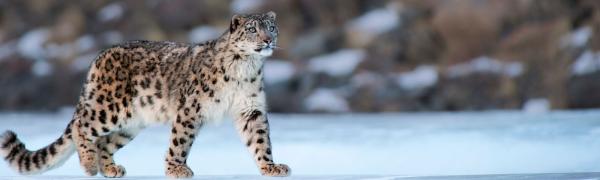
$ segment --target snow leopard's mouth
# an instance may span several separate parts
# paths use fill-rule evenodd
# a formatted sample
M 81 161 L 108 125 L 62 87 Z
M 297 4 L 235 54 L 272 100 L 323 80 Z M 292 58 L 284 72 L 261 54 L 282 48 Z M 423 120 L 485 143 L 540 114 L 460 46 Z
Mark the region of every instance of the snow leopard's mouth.
M 273 47 L 269 45 L 265 46 L 258 47 L 257 49 L 255 49 L 256 52 L 260 52 L 264 50 L 271 50 L 272 52 L 273 48 Z
M 265 47 L 260 47 L 254 50 L 258 53 L 263 56 L 271 56 L 273 52 L 273 48 L 270 46 L 263 46 Z

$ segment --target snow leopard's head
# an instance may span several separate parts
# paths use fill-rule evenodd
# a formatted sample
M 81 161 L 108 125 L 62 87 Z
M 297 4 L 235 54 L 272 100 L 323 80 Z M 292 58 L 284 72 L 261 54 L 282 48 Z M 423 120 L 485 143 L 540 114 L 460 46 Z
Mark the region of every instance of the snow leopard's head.
M 266 13 L 260 14 L 234 15 L 231 20 L 229 31 L 230 35 L 229 40 L 236 46 L 242 50 L 262 56 L 266 57 L 271 55 L 276 45 L 278 33 L 278 28 L 275 21 L 276 19 L 276 14 L 271 11 Z

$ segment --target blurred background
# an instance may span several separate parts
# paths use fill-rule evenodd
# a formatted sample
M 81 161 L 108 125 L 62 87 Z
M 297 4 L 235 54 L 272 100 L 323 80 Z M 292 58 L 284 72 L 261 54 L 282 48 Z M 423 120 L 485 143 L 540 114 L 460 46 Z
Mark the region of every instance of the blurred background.
M 89 65 L 101 49 L 128 40 L 164 40 L 194 43 L 215 38 L 226 29 L 232 14 L 276 11 L 280 30 L 278 46 L 282 47 L 265 64 L 268 99 L 271 111 L 288 113 L 323 112 L 461 111 L 466 110 L 522 109 L 526 111 L 543 112 L 552 109 L 600 108 L 600 1 L 590 0 L 331 0 L 324 1 L 316 0 L 205 0 L 201 1 L 177 0 L 116 1 L 108 0 L 85 1 L 71 0 L 0 0 L 0 111 L 50 111 L 75 104 Z

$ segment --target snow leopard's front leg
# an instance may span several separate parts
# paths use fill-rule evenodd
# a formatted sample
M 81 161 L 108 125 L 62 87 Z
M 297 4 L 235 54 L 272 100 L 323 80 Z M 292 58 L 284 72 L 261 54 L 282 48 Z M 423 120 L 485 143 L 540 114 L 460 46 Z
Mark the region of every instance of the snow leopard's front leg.
M 166 167 L 167 165 L 166 174 L 167 176 L 173 178 L 189 178 L 193 176 L 193 172 L 188 166 L 186 162 L 189 153 L 194 140 L 199 129 L 202 124 L 202 117 L 196 114 L 194 109 L 186 107 L 181 109 L 177 116 L 175 121 L 173 122 L 173 126 L 171 131 L 170 146 L 166 158 Z
M 257 108 L 246 108 L 239 113 L 235 123 L 242 140 L 253 155 L 255 161 L 260 170 L 261 174 L 267 176 L 288 176 L 291 172 L 288 166 L 284 164 L 275 164 L 273 161 L 271 144 L 269 134 L 269 125 L 265 110 Z

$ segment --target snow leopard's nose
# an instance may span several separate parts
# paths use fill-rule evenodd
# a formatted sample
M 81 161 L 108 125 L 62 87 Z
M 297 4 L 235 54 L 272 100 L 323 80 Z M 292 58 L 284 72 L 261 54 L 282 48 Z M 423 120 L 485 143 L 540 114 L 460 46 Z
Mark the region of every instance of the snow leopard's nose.
M 264 43 L 268 45 L 271 45 L 271 42 L 273 42 L 273 36 L 272 36 L 269 34 L 264 34 L 263 38 L 262 38 Z
M 272 41 L 272 38 L 268 36 L 262 41 L 268 45 L 270 45 Z

